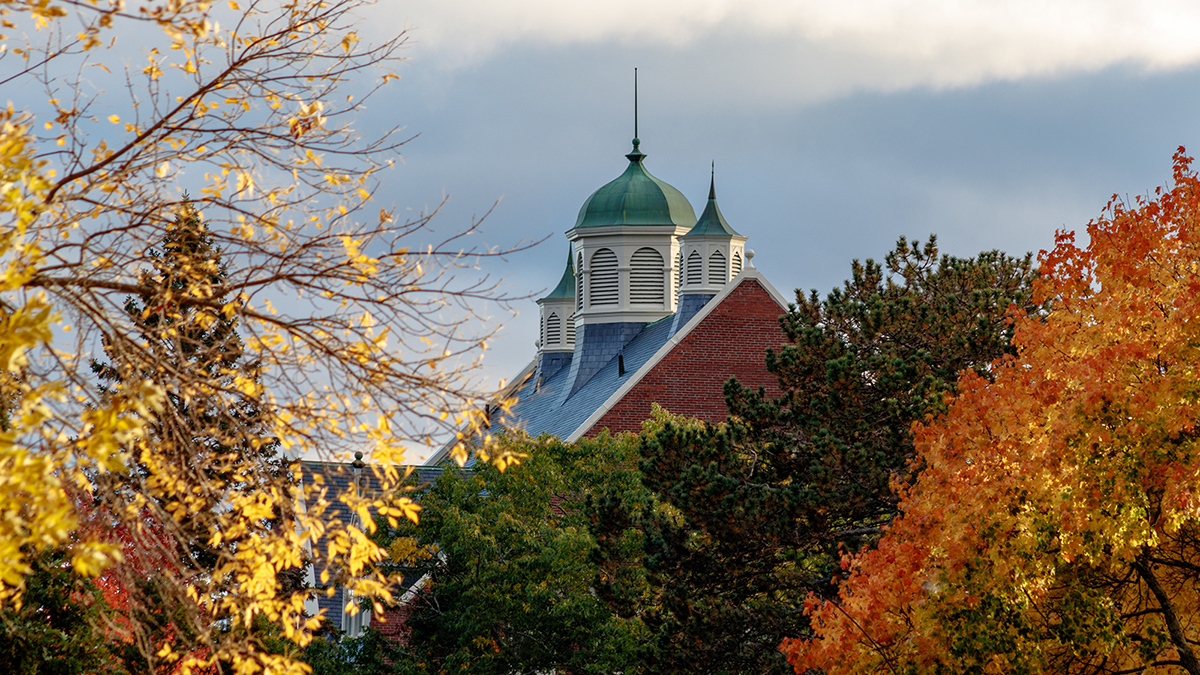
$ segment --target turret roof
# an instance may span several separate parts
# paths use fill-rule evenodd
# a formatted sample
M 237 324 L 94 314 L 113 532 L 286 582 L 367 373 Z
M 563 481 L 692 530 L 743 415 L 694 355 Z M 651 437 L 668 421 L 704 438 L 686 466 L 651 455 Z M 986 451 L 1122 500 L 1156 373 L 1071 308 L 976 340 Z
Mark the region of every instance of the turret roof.
M 710 190 L 707 204 L 700 217 L 692 228 L 685 236 L 689 237 L 693 236 L 716 235 L 740 236 L 726 221 L 716 202 L 715 189 L 715 175 L 710 181 Z
M 567 264 L 563 274 L 557 286 L 546 296 L 539 301 L 556 299 L 575 298 L 575 293 L 574 279 L 575 275 L 572 257 L 570 249 L 568 249 Z

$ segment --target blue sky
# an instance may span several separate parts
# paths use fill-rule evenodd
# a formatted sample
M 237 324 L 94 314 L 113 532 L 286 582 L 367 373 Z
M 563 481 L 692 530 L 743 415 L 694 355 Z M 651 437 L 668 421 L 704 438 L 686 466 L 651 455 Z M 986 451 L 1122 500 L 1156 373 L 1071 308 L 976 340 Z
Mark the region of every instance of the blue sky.
M 640 67 L 640 135 L 650 171 L 680 189 L 700 212 L 707 189 L 709 164 L 715 160 L 718 198 L 724 213 L 757 253 L 755 263 L 782 292 L 815 288 L 824 293 L 847 277 L 852 258 L 882 257 L 900 235 L 922 239 L 935 232 L 945 253 L 965 256 L 994 247 L 1016 255 L 1049 248 L 1057 228 L 1082 230 L 1113 194 L 1142 195 L 1169 179 L 1171 154 L 1179 144 L 1200 149 L 1200 14 L 1187 2 L 794 2 L 748 1 L 559 3 L 525 0 L 498 3 L 465 1 L 386 4 L 371 21 L 375 31 L 408 29 L 411 42 L 399 84 L 373 103 L 360 127 L 398 123 L 417 136 L 405 148 L 404 161 L 385 178 L 380 201 L 416 211 L 449 196 L 436 227 L 456 230 L 496 205 L 474 242 L 498 246 L 548 238 L 532 250 L 486 264 L 515 293 L 539 293 L 558 282 L 569 229 L 587 195 L 621 173 L 632 136 L 632 70 Z M 517 317 L 493 312 L 506 326 L 485 361 L 490 379 L 510 377 L 532 357 L 537 321 L 532 300 Z

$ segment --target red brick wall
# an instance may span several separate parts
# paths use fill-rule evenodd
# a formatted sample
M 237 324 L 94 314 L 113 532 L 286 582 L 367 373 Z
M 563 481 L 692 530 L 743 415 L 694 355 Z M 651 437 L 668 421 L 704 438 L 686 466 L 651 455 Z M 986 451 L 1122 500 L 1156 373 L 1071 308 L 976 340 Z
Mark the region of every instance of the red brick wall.
M 370 626 L 378 630 L 392 643 L 401 646 L 408 645 L 408 636 L 411 629 L 406 624 L 411 608 L 410 603 L 396 607 L 387 608 L 382 617 L 373 617 Z
M 727 412 L 723 395 L 723 385 L 731 377 L 736 377 L 743 385 L 756 389 L 763 385 L 770 396 L 779 396 L 777 381 L 765 369 L 765 352 L 769 347 L 778 349 L 786 340 L 777 320 L 785 312 L 756 280 L 746 279 L 715 308 L 662 360 L 584 435 L 593 436 L 605 427 L 614 432 L 640 430 L 642 421 L 650 417 L 651 403 L 656 403 L 673 413 L 696 417 L 713 423 L 726 420 Z

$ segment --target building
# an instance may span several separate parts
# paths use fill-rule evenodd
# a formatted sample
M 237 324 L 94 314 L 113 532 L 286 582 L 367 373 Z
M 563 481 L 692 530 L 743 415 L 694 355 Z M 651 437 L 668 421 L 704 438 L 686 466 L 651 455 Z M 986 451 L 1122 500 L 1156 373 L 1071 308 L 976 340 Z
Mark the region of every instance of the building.
M 788 304 L 752 264 L 753 252 L 745 247 L 747 239 L 727 222 L 716 201 L 715 179 L 711 180 L 706 205 L 698 218 L 684 194 L 649 173 L 635 137 L 625 172 L 590 195 L 566 236 L 571 245 L 557 286 L 537 302 L 540 318 L 536 354 L 502 396 L 517 399 L 509 414 L 495 417 L 491 432 L 519 428 L 535 436 L 548 432 L 570 442 L 606 429 L 616 432 L 639 430 L 655 402 L 672 412 L 715 422 L 726 419 L 723 384 L 733 376 L 749 387 L 763 387 L 772 397 L 779 394 L 776 380 L 765 368 L 765 351 L 787 342 L 778 321 Z M 370 471 L 355 473 L 351 465 L 307 463 L 306 481 L 320 474 L 331 501 Z M 347 613 L 345 607 L 351 600 L 339 588 L 317 600 L 335 627 L 355 636 L 372 617 Z M 420 591 L 422 579 L 406 580 L 404 597 L 381 627 L 396 639 L 402 639 L 407 596 Z M 417 477 L 419 484 L 436 480 L 436 470 L 448 457 L 453 441 L 430 458 Z M 354 518 L 345 508 L 335 511 L 335 518 Z
M 407 601 L 422 588 L 426 579 L 406 575 L 396 596 L 398 600 L 397 606 L 389 609 L 382 621 L 368 609 L 354 612 L 349 607 L 355 600 L 343 586 L 320 581 L 326 563 L 321 554 L 328 545 L 327 537 L 321 536 L 314 550 L 306 551 L 313 559 L 306 572 L 305 584 L 310 588 L 317 589 L 315 595 L 306 602 L 306 612 L 314 616 L 321 609 L 329 622 L 329 627 L 350 637 L 358 637 L 366 626 L 373 625 L 391 639 L 402 642 L 405 634 L 404 621 L 407 614 Z M 367 494 L 376 493 L 380 489 L 378 476 L 362 460 L 362 453 L 356 453 L 355 461 L 349 463 L 305 460 L 301 464 L 302 480 L 305 488 L 323 492 L 328 503 L 327 517 L 362 528 L 362 523 L 340 498 L 355 489 Z M 419 488 L 434 483 L 443 471 L 437 467 L 413 467 L 407 483 Z M 302 496 L 300 508 L 307 508 Z
M 616 432 L 638 430 L 656 402 L 671 412 L 717 422 L 727 417 L 722 385 L 733 376 L 747 386 L 765 388 L 770 395 L 778 395 L 777 381 L 765 369 L 765 352 L 786 342 L 778 321 L 788 303 L 752 265 L 753 252 L 745 247 L 747 239 L 728 223 L 717 204 L 714 176 L 710 183 L 707 202 L 698 219 L 686 196 L 648 171 L 636 137 L 624 173 L 589 196 L 566 235 L 570 245 L 560 281 L 548 295 L 537 301 L 540 313 L 538 352 L 503 395 L 517 400 L 510 414 L 495 418 L 492 430 L 521 429 L 535 436 L 548 432 L 570 442 L 606 429 Z M 451 448 L 449 444 L 429 459 L 430 465 L 445 461 Z

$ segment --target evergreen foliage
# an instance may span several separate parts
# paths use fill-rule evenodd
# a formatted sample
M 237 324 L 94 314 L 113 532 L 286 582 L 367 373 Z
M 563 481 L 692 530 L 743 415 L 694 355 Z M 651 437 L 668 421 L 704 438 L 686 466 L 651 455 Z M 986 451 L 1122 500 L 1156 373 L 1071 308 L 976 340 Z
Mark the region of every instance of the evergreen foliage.
M 429 574 L 426 584 L 413 602 L 402 672 L 423 673 L 456 672 L 489 673 L 538 672 L 601 673 L 642 673 L 637 647 L 643 642 L 640 621 L 615 617 L 593 591 L 597 575 L 604 572 L 595 555 L 596 544 L 587 527 L 586 504 L 605 491 L 641 491 L 632 467 L 636 442 L 632 436 L 606 436 L 569 445 L 555 439 L 514 436 L 499 441 L 511 451 L 528 455 L 521 465 L 501 473 L 492 466 L 480 466 L 473 474 L 448 470 L 422 498 L 422 524 L 397 532 L 390 546 L 394 560 L 407 566 L 414 578 Z
M 114 491 L 124 496 L 146 492 L 164 479 L 164 466 L 174 475 L 195 474 L 209 489 L 193 497 L 190 510 L 164 522 L 147 511 L 139 528 L 120 528 L 126 561 L 106 573 L 104 581 L 116 588 L 123 625 L 133 629 L 119 653 L 133 671 L 152 660 L 145 652 L 163 641 L 193 641 L 204 627 L 192 625 L 188 608 L 197 600 L 184 597 L 158 574 L 160 566 L 168 565 L 186 577 L 201 581 L 213 577 L 221 561 L 237 556 L 240 544 L 266 529 L 287 526 L 288 515 L 277 508 L 238 533 L 215 530 L 210 521 L 190 515 L 223 510 L 234 492 L 279 489 L 293 483 L 291 468 L 264 424 L 257 363 L 246 360 L 235 314 L 212 309 L 228 304 L 227 271 L 220 252 L 196 209 L 186 200 L 166 230 L 160 250 L 149 249 L 152 267 L 141 271 L 138 280 L 139 292 L 125 301 L 125 315 L 141 338 L 131 350 L 129 343 L 104 342 L 107 361 L 91 363 L 105 397 L 130 382 L 151 381 L 165 392 L 166 404 L 155 420 L 147 425 L 146 450 L 132 460 L 129 473 L 107 475 L 96 479 L 126 483 Z M 300 589 L 301 569 L 294 569 L 280 582 L 289 592 Z M 101 516 L 119 505 L 98 503 L 97 511 Z M 198 299 L 209 304 L 187 302 Z
M 90 673 L 126 673 L 116 655 L 120 647 L 110 644 L 100 627 L 108 607 L 99 589 L 90 579 L 83 578 L 71 568 L 69 552 L 64 548 L 41 552 L 34 561 L 34 570 L 29 576 L 22 605 L 18 607 L 8 604 L 0 606 L 0 662 L 6 672 L 34 675 L 80 675 Z
M 779 380 L 783 395 L 774 400 L 731 381 L 725 387 L 731 422 L 714 426 L 673 420 L 642 437 L 640 466 L 645 486 L 669 507 L 615 508 L 596 520 L 598 528 L 614 531 L 633 525 L 645 533 L 644 565 L 651 589 L 644 597 L 621 600 L 606 593 L 621 613 L 640 615 L 653 635 L 650 666 L 655 672 L 780 673 L 790 670 L 777 648 L 783 637 L 808 634 L 802 604 L 810 590 L 827 596 L 839 574 L 838 553 L 869 546 L 896 512 L 897 497 L 890 486 L 910 481 L 914 470 L 911 424 L 944 411 L 943 397 L 953 391 L 959 372 L 967 368 L 987 376 L 993 360 L 1010 351 L 1011 313 L 1038 313 L 1030 289 L 1035 276 L 1029 255 L 1020 260 L 995 251 L 964 259 L 938 255 L 934 238 L 923 246 L 901 239 L 882 264 L 853 262 L 851 279 L 824 298 L 803 295 L 780 321 L 790 344 L 766 355 L 768 368 Z

